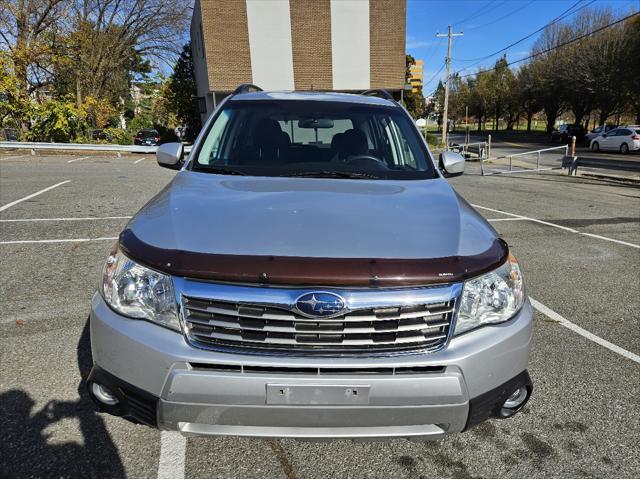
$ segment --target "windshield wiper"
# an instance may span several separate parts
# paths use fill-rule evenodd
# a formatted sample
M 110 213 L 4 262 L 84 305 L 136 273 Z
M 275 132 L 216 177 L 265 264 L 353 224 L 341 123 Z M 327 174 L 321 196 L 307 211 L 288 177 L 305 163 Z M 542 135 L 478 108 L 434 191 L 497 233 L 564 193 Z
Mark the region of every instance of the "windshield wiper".
M 222 166 L 218 166 L 200 165 L 197 167 L 197 171 L 203 171 L 212 173 L 216 174 L 227 175 L 238 175 L 245 176 L 246 174 L 242 172 L 235 169 L 229 168 Z
M 327 170 L 321 170 L 319 171 L 304 171 L 285 174 L 281 176 L 296 177 L 325 178 L 339 178 L 362 179 L 380 179 L 380 177 L 376 175 L 368 173 Z

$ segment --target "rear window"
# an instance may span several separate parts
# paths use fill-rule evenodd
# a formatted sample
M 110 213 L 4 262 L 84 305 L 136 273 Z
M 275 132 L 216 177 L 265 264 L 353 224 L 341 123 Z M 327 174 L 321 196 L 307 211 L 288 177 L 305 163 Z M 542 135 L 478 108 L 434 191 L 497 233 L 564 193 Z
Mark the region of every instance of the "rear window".
M 367 105 L 342 102 L 328 102 L 293 100 L 264 101 L 252 100 L 248 101 L 234 100 L 227 103 L 219 113 L 207 132 L 205 138 L 190 167 L 195 170 L 224 174 L 240 174 L 256 176 L 282 176 L 355 177 L 375 179 L 424 179 L 437 177 L 432 160 L 410 118 L 403 109 L 378 105 Z

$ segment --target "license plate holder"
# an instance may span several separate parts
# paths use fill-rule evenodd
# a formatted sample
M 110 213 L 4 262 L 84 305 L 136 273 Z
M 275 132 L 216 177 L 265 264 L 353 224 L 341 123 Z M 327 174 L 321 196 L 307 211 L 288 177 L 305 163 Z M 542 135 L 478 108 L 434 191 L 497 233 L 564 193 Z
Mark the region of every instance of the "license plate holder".
M 337 406 L 348 405 L 369 405 L 369 398 L 370 386 L 366 385 L 298 385 L 276 384 L 266 384 L 266 403 L 276 405 L 333 405 Z

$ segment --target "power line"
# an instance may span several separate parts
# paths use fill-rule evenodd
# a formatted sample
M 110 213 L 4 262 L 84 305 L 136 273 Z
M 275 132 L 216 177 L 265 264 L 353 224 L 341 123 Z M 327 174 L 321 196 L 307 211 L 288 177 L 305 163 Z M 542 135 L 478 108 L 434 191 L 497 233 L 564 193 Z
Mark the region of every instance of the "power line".
M 595 30 L 549 48 L 535 53 L 524 58 L 507 63 L 507 67 L 531 59 L 573 43 L 592 35 L 596 34 L 615 25 L 623 22 L 640 14 L 640 12 L 636 12 Z M 464 78 L 475 75 L 492 71 L 496 69 L 495 67 L 478 72 L 461 75 L 458 74 L 458 78 Z
M 498 0 L 490 0 L 487 4 L 483 6 L 479 9 L 475 11 L 461 20 L 456 22 L 452 22 L 452 24 L 456 24 L 457 25 L 462 24 L 468 20 L 469 20 L 475 17 L 488 13 L 488 7 L 497 1 Z M 500 3 L 505 3 L 504 1 Z M 499 6 L 498 4 L 496 7 Z
M 442 72 L 446 65 L 444 62 L 437 72 L 434 73 L 434 74 L 428 82 L 424 83 L 423 82 L 423 87 L 429 84 L 436 78 L 438 74 Z
M 520 43 L 530 38 L 536 34 L 542 31 L 546 28 L 571 15 L 585 8 L 595 2 L 597 0 L 590 0 L 590 1 L 574 11 L 571 11 L 584 0 L 577 0 L 574 4 L 548 23 L 541 27 L 535 31 L 516 41 L 497 51 L 482 57 L 469 59 L 454 59 L 454 61 L 459 62 L 481 61 L 492 57 L 507 50 Z M 466 69 L 473 68 L 477 63 L 474 64 L 464 68 Z
M 529 2 L 502 16 L 496 19 L 484 24 L 477 26 L 466 28 L 465 31 L 471 31 L 489 26 L 499 22 L 513 15 L 526 8 L 530 5 L 536 1 L 534 0 L 530 0 Z

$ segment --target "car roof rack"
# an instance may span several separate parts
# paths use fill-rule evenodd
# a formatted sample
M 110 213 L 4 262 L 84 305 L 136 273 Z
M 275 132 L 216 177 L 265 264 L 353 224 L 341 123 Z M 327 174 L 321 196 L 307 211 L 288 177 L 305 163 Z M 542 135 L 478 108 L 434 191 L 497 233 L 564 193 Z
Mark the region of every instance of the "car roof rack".
M 243 83 L 245 84 L 241 84 L 233 91 L 232 95 L 236 95 L 244 93 L 254 92 L 258 92 L 263 91 L 263 89 L 253 84 L 247 83 Z
M 372 96 L 381 98 L 389 100 L 395 102 L 395 100 L 391 94 L 387 91 L 383 89 L 371 89 L 363 92 L 360 94 L 367 96 Z

